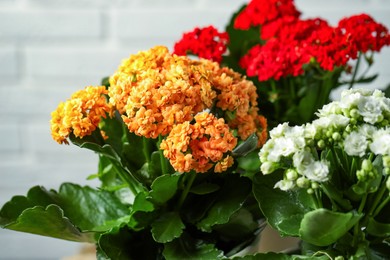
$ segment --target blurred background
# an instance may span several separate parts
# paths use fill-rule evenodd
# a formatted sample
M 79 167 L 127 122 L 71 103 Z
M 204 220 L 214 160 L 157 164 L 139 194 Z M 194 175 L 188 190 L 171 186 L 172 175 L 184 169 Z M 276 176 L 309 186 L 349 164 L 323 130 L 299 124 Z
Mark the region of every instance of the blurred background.
M 73 182 L 85 185 L 97 186 L 97 182 L 85 180 L 87 176 L 97 171 L 97 156 L 89 151 L 72 146 L 59 145 L 51 139 L 49 126 L 50 114 L 57 106 L 60 101 L 65 101 L 75 91 L 90 85 L 98 85 L 103 77 L 110 75 L 116 70 L 122 60 L 130 55 L 157 45 L 165 45 L 172 50 L 174 42 L 181 38 L 181 34 L 196 27 L 212 25 L 223 31 L 234 11 L 248 1 L 238 0 L 80 0 L 0 0 L 0 197 L 0 207 L 15 194 L 25 195 L 29 188 L 36 185 L 41 185 L 49 189 L 57 189 L 62 182 Z M 80 250 L 81 244 L 0 229 L 0 259 L 59 259 L 76 253 Z M 305 18 L 320 17 L 335 25 L 342 17 L 363 13 L 367 13 L 389 28 L 390 24 L 390 0 L 296 0 L 295 3 Z M 376 61 L 371 73 L 379 73 L 377 80 L 366 87 L 383 89 L 390 81 L 390 46 L 374 57 Z

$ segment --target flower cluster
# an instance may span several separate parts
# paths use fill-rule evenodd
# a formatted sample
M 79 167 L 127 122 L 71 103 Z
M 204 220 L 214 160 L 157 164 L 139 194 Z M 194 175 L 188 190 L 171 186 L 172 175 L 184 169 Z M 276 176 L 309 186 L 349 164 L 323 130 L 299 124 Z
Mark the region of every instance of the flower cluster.
M 201 58 L 209 59 L 217 62 L 221 62 L 222 56 L 226 51 L 226 46 L 228 42 L 229 38 L 228 34 L 225 32 L 219 32 L 214 26 L 209 26 L 204 28 L 196 28 L 190 32 L 184 33 L 182 39 L 174 44 L 174 53 L 178 55 L 185 55 L 189 53 L 196 55 Z
M 83 90 L 76 91 L 66 102 L 61 102 L 56 110 L 52 112 L 50 124 L 51 124 L 51 133 L 54 140 L 61 144 L 68 144 L 67 139 L 71 133 L 75 136 L 81 138 L 90 135 L 99 125 L 101 118 L 106 118 L 107 115 L 112 115 L 113 109 L 111 105 L 107 101 L 107 91 L 104 85 L 96 87 L 92 86 L 88 86 Z
M 245 30 L 250 28 L 250 27 L 262 25 L 268 22 L 271 22 L 285 16 L 298 17 L 300 13 L 293 4 L 293 0 L 252 0 L 246 7 L 236 18 L 234 24 L 235 28 L 241 29 Z
M 265 118 L 258 114 L 256 86 L 241 75 L 228 68 L 221 68 L 217 63 L 206 59 L 192 60 L 184 56 L 180 56 L 170 53 L 166 47 L 158 46 L 149 50 L 140 52 L 123 61 L 119 68 L 109 79 L 110 85 L 107 91 L 104 87 L 95 88 L 89 87 L 83 92 L 74 94 L 71 101 L 60 105 L 53 114 L 52 125 L 52 133 L 56 141 L 63 143 L 72 131 L 76 138 L 91 134 L 97 127 L 102 116 L 114 109 L 121 115 L 124 123 L 130 132 L 142 137 L 155 139 L 169 135 L 163 147 L 175 170 L 182 172 L 194 169 L 199 172 L 207 171 L 216 161 L 215 171 L 219 172 L 232 165 L 232 157 L 223 157 L 217 152 L 218 148 L 224 153 L 232 151 L 237 142 L 236 137 L 232 138 L 221 125 L 222 121 L 207 119 L 207 128 L 206 135 L 215 134 L 210 140 L 201 134 L 193 134 L 199 130 L 192 129 L 190 135 L 194 140 L 190 144 L 192 154 L 188 154 L 187 149 L 182 147 L 182 138 L 175 138 L 184 126 L 190 127 L 190 123 L 198 113 L 206 109 L 211 111 L 226 124 L 230 131 L 235 131 L 235 135 L 243 141 L 255 133 L 258 138 L 258 146 L 262 145 L 267 137 L 267 123 Z M 181 158 L 179 153 L 186 153 L 186 159 L 191 156 L 191 163 Z M 225 139 L 229 141 L 221 146 L 220 141 Z M 201 122 L 192 127 L 198 129 Z M 105 98 L 104 94 L 108 94 L 109 102 Z M 215 141 L 220 134 L 224 137 Z
M 288 190 L 295 187 L 306 188 L 311 192 L 313 188 L 318 188 L 318 184 L 329 180 L 332 169 L 329 160 L 319 155 L 319 151 L 330 149 L 342 149 L 348 156 L 362 158 L 362 169 L 372 169 L 367 165 L 370 154 L 382 156 L 389 159 L 390 153 L 390 129 L 388 125 L 390 118 L 390 99 L 385 97 L 383 91 L 358 89 L 343 91 L 340 101 L 331 102 L 318 111 L 319 118 L 302 126 L 296 126 L 290 127 L 286 122 L 269 131 L 271 139 L 266 142 L 259 154 L 262 163 L 261 170 L 264 174 L 268 174 L 278 169 L 285 169 L 284 178 L 275 185 L 282 190 Z M 385 172 L 389 173 L 388 159 L 383 159 L 383 165 Z M 357 175 L 358 180 L 367 176 L 358 170 Z
M 319 18 L 303 20 L 297 16 L 292 16 L 287 13 L 277 19 L 259 24 L 260 36 L 265 42 L 253 46 L 241 59 L 240 64 L 247 72 L 248 76 L 258 76 L 259 81 L 265 81 L 271 79 L 279 80 L 282 77 L 304 75 L 303 65 L 316 61 L 322 69 L 330 71 L 337 67 L 346 66 L 348 61 L 357 58 L 359 52 L 365 53 L 368 51 L 379 51 L 384 46 L 390 44 L 390 37 L 387 29 L 369 16 L 365 14 L 357 15 L 342 19 L 336 27 L 331 26 L 324 20 Z M 236 29 L 241 29 L 238 25 Z M 245 8 L 241 14 L 245 12 Z
M 373 62 L 372 55 L 390 44 L 390 35 L 387 28 L 366 14 L 355 15 L 341 19 L 336 25 L 330 25 L 326 20 L 319 17 L 308 19 L 303 19 L 293 0 L 251 0 L 236 13 L 232 17 L 226 28 L 226 32 L 218 31 L 212 26 L 201 28 L 185 33 L 175 46 L 176 54 L 181 55 L 191 54 L 219 62 L 222 66 L 226 66 L 246 75 L 253 81 L 257 88 L 258 95 L 264 97 L 259 105 L 262 112 L 273 126 L 281 122 L 287 121 L 293 124 L 301 124 L 313 119 L 315 111 L 329 101 L 330 91 L 347 83 L 351 89 L 355 83 L 372 81 L 376 77 L 366 75 Z M 363 71 L 358 69 L 361 61 L 367 62 L 367 68 Z M 312 96 L 316 96 L 318 100 L 311 102 L 306 102 Z
M 237 143 L 237 138 L 235 138 L 229 127 L 222 118 L 218 119 L 207 112 L 203 112 L 196 115 L 194 123 L 186 122 L 175 125 L 166 139 L 162 142 L 160 147 L 164 152 L 165 157 L 169 159 L 172 166 L 179 172 L 187 172 L 194 170 L 197 172 L 205 172 L 214 166 L 214 172 L 219 172 L 226 171 L 233 163 L 233 158 L 226 153 L 233 150 Z

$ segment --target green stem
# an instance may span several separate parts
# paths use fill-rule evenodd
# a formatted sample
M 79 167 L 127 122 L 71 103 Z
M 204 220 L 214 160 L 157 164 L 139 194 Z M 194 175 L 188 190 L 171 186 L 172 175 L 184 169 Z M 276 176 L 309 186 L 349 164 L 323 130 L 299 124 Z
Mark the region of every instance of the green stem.
M 290 91 L 291 99 L 295 105 L 296 93 L 294 81 L 294 78 L 290 78 L 288 81 L 288 83 Z
M 383 202 L 381 204 L 381 201 L 387 189 L 386 183 L 388 178 L 388 176 L 387 175 L 382 183 L 382 184 L 377 193 L 377 195 L 374 200 L 370 209 L 368 212 L 368 216 L 375 216 L 375 212 L 377 214 L 380 212 L 381 208 L 379 209 L 380 205 L 381 206 L 384 207 L 385 205 L 385 204 L 382 206 Z M 386 201 L 385 199 L 384 201 Z
M 359 232 L 361 232 L 361 223 L 364 223 L 364 219 L 363 221 L 358 221 L 354 226 L 353 232 L 354 234 L 352 242 L 352 244 L 355 248 L 357 246 L 359 237 Z M 365 194 L 362 199 L 359 206 L 358 211 L 359 215 L 360 214 L 362 213 L 364 208 L 366 204 L 367 198 L 367 196 L 369 195 Z
M 143 141 L 143 153 L 147 163 L 150 163 L 150 159 L 151 153 L 148 148 L 149 148 L 148 143 L 148 139 L 144 137 L 142 137 Z
M 388 197 L 380 203 L 376 209 L 373 214 L 373 218 L 375 218 L 380 212 L 390 201 L 390 196 L 386 196 Z
M 161 165 L 162 175 L 167 174 L 168 174 L 168 167 L 167 160 L 164 155 L 162 150 L 160 149 L 160 145 L 163 139 L 161 135 L 159 135 L 159 139 L 157 145 L 158 146 L 157 148 L 159 151 L 160 157 L 160 161 Z
M 349 202 L 341 196 L 340 195 L 334 188 L 332 191 L 332 186 L 330 186 L 331 190 L 329 190 L 328 186 L 324 184 L 322 184 L 321 187 L 324 192 L 331 201 L 333 205 L 337 208 L 340 208 L 344 210 L 351 210 L 351 206 L 347 203 Z
M 368 194 L 365 194 L 363 197 L 363 198 L 360 204 L 358 209 L 358 213 L 362 213 L 366 203 Z
M 125 182 L 134 195 L 138 194 L 140 190 L 142 190 L 143 189 L 139 187 L 143 187 L 142 183 L 137 180 L 131 173 L 127 172 L 123 172 L 123 168 L 119 167 L 115 161 L 113 159 L 109 158 L 110 161 L 112 165 L 118 174 L 121 179 Z
M 274 97 L 271 98 L 271 103 L 274 103 L 276 117 L 274 118 L 280 118 L 280 114 L 279 101 L 279 97 L 277 96 L 276 98 Z M 277 95 L 277 92 L 275 80 L 271 79 L 270 81 L 272 92 L 271 92 L 272 94 L 270 95 Z
M 187 183 L 186 183 L 183 191 L 180 197 L 179 201 L 177 205 L 177 209 L 180 209 L 184 202 L 189 192 L 196 177 L 196 173 L 194 172 L 189 172 L 191 173 L 187 173 L 189 178 L 187 179 Z
M 319 204 L 318 198 L 316 192 L 314 191 L 311 195 L 311 197 L 315 205 L 315 209 L 317 209 L 321 208 Z
M 353 84 L 355 83 L 356 76 L 358 71 L 361 59 L 361 57 L 362 53 L 360 52 L 359 52 L 356 64 L 355 69 L 353 73 L 353 75 L 349 85 L 349 89 L 352 89 L 353 88 Z
M 317 200 L 317 204 L 319 208 L 323 208 L 322 197 L 320 192 L 322 192 L 318 189 L 315 189 L 316 198 Z

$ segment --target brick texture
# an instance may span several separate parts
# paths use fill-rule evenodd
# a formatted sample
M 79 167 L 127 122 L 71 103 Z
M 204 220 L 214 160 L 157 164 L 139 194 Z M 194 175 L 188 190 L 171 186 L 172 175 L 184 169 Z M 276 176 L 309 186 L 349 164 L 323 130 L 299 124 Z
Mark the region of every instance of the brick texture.
M 0 207 L 15 194 L 25 194 L 30 186 L 37 185 L 57 189 L 62 182 L 73 182 L 95 186 L 97 182 L 85 180 L 87 176 L 97 171 L 97 158 L 94 153 L 71 146 L 60 146 L 51 139 L 49 127 L 50 114 L 57 106 L 59 102 L 67 99 L 73 92 L 86 86 L 99 84 L 102 77 L 110 75 L 119 65 L 122 59 L 141 50 L 147 49 L 155 45 L 165 45 L 172 49 L 175 40 L 179 39 L 182 33 L 198 26 L 213 25 L 222 30 L 228 22 L 232 14 L 247 1 L 205 0 L 0 0 L 0 181 Z M 80 244 L 3 230 L 0 230 L 0 259 L 60 259 L 64 256 L 73 254 L 80 248 Z M 296 5 L 305 18 L 319 16 L 334 24 L 342 17 L 365 12 L 371 15 L 378 21 L 390 28 L 390 0 L 296 0 Z M 367 88 L 384 88 L 390 81 L 390 47 L 375 56 L 375 65 L 370 73 L 379 73 L 378 79 Z

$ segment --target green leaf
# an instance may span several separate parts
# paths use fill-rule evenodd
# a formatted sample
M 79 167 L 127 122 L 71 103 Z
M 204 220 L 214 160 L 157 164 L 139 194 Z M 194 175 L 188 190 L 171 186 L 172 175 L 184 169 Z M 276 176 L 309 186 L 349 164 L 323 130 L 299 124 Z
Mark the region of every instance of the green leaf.
M 318 100 L 317 100 L 320 94 L 320 85 L 316 84 L 307 89 L 306 95 L 303 97 L 299 103 L 298 107 L 299 113 L 302 118 L 303 122 L 307 122 L 312 118 L 314 117 L 314 114 L 317 109 L 317 107 L 321 105 L 317 104 Z
M 151 160 L 148 165 L 148 171 L 153 181 L 157 176 L 159 176 L 162 174 L 161 159 L 160 157 L 161 155 L 159 151 L 154 151 L 151 155 Z
M 306 214 L 302 220 L 300 229 L 299 231 L 301 239 L 312 244 L 319 246 L 327 246 L 335 242 L 343 236 L 362 218 L 363 214 L 359 214 L 355 212 L 344 213 L 336 212 L 321 208 L 322 209 L 317 209 Z
M 176 174 L 174 175 L 163 175 L 155 179 L 151 186 L 152 190 L 150 192 L 150 196 L 153 202 L 157 203 L 158 204 L 164 204 L 176 194 L 178 186 L 178 182 L 182 175 Z
M 207 194 L 212 193 L 220 189 L 220 186 L 214 183 L 204 182 L 201 183 L 191 188 L 190 191 L 192 193 L 200 195 L 204 195 Z
M 99 259 L 131 260 L 148 259 L 156 259 L 160 253 L 161 255 L 159 246 L 152 238 L 149 230 L 144 230 L 139 232 L 135 232 L 125 227 L 118 229 L 114 229 L 100 236 L 97 246 L 97 248 Z
M 69 219 L 65 217 L 62 209 L 58 205 L 51 204 L 45 208 L 41 206 L 37 206 L 24 210 L 15 221 L 4 226 L 4 228 L 12 230 L 25 232 L 45 236 L 79 242 L 94 242 L 94 232 L 81 232 Z
M 245 156 L 257 148 L 258 140 L 258 138 L 256 134 L 252 134 L 252 135 L 248 137 L 245 141 L 236 146 L 236 148 L 232 151 L 232 155 L 234 156 L 238 156 L 240 157 Z
M 303 189 L 291 191 L 284 191 L 274 188 L 275 183 L 283 178 L 282 172 L 276 172 L 268 175 L 257 174 L 253 181 L 253 191 L 261 209 L 269 224 L 274 228 L 279 231 L 282 236 L 298 236 L 299 234 L 300 223 L 306 213 L 315 208 L 315 206 L 311 196 Z
M 213 226 L 219 224 L 224 224 L 228 222 L 231 216 L 241 208 L 244 202 L 247 198 L 251 191 L 251 183 L 248 178 L 242 177 L 237 176 L 239 175 L 229 175 L 225 183 L 220 190 L 213 204 L 208 211 L 206 217 L 203 218 L 197 225 L 198 228 L 206 232 L 211 232 Z
M 158 217 L 158 213 L 154 204 L 148 200 L 148 193 L 146 192 L 141 192 L 136 195 L 132 209 L 130 217 L 130 220 L 128 225 L 135 230 L 141 230 L 147 227 L 148 226 Z
M 117 186 L 122 184 L 123 182 L 118 176 L 118 172 L 111 161 L 108 157 L 100 154 L 99 156 L 98 171 L 98 176 L 103 188 L 105 189 L 113 186 Z
M 5 228 L 16 229 L 20 231 L 60 238 L 65 239 L 70 239 L 69 233 L 74 233 L 76 228 L 79 232 L 74 236 L 77 237 L 80 233 L 89 233 L 90 231 L 101 231 L 101 227 L 107 222 L 126 216 L 129 212 L 128 208 L 120 202 L 116 196 L 107 191 L 95 190 L 89 187 L 82 187 L 78 185 L 67 183 L 62 184 L 58 193 L 54 191 L 49 191 L 41 187 L 37 186 L 30 189 L 26 197 L 22 196 L 16 196 L 6 203 L 0 211 L 0 225 Z M 45 221 L 50 223 L 52 232 L 46 231 Z M 66 233 L 64 227 L 68 228 Z M 82 241 L 86 238 L 81 237 Z M 93 237 L 88 234 L 87 237 Z M 94 229 L 99 227 L 99 230 Z M 55 233 L 60 230 L 61 232 Z
M 388 241 L 384 241 L 381 243 L 373 243 L 369 246 L 371 247 L 366 248 L 366 254 L 370 260 L 379 260 L 388 259 L 390 250 L 390 243 L 389 245 Z
M 185 232 L 181 237 L 176 239 L 171 242 L 165 244 L 164 247 L 163 256 L 168 260 L 184 260 L 182 259 L 191 260 L 207 260 L 211 259 L 215 260 L 223 258 L 223 252 L 215 248 L 213 244 L 208 244 L 201 240 L 192 238 Z
M 390 237 L 390 224 L 388 223 L 384 223 L 378 222 L 374 219 L 373 218 L 369 218 L 368 224 L 367 227 L 367 233 L 374 236 L 381 237 Z
M 244 9 L 246 5 L 243 5 L 232 17 L 227 26 L 226 31 L 229 35 L 229 42 L 227 46 L 229 53 L 229 55 L 223 57 L 222 65 L 223 64 L 238 72 L 243 72 L 242 68 L 239 66 L 238 62 L 242 56 L 246 54 L 250 48 L 251 48 L 255 45 L 260 44 L 263 42 L 260 38 L 260 29 L 257 27 L 252 27 L 247 30 L 239 30 L 234 28 L 234 23 L 235 19 L 240 12 Z
M 238 163 L 238 168 L 239 170 L 243 170 L 243 174 L 254 173 L 258 173 L 260 170 L 260 166 L 261 164 L 259 159 L 258 150 L 256 150 L 242 157 L 238 157 L 236 160 Z
M 226 238 L 232 239 L 238 241 L 245 241 L 245 238 L 252 238 L 255 233 L 261 228 L 259 222 L 255 221 L 254 217 L 251 212 L 244 208 L 241 209 L 234 213 L 231 217 L 228 223 L 220 225 L 214 226 L 214 230 L 221 234 Z
M 280 253 L 276 253 L 270 252 L 268 253 L 258 253 L 253 255 L 249 255 L 240 257 L 233 257 L 232 260 L 287 260 L 294 259 L 294 257 L 286 254 Z
M 122 204 L 112 193 L 93 189 L 89 187 L 83 187 L 68 183 L 61 185 L 59 193 L 61 200 L 60 206 L 63 208 L 67 216 L 73 220 L 77 226 L 80 226 L 84 230 L 93 230 L 94 227 L 102 225 L 107 221 L 112 220 L 128 215 L 130 211 L 127 206 Z
M 165 243 L 170 242 L 174 239 L 179 237 L 182 233 L 185 226 L 182 221 L 178 212 L 169 212 L 164 214 L 153 222 L 151 226 L 152 226 L 152 235 L 155 241 L 161 243 Z
M 362 77 L 354 81 L 354 83 L 370 83 L 376 79 L 379 75 L 380 74 L 374 74 L 374 75 L 366 77 Z
M 389 84 L 384 88 L 383 92 L 384 91 L 386 97 L 389 98 L 390 98 L 390 84 Z
M 110 85 L 109 80 L 109 76 L 102 78 L 101 83 L 101 85 L 103 85 L 107 87 L 107 89 Z

